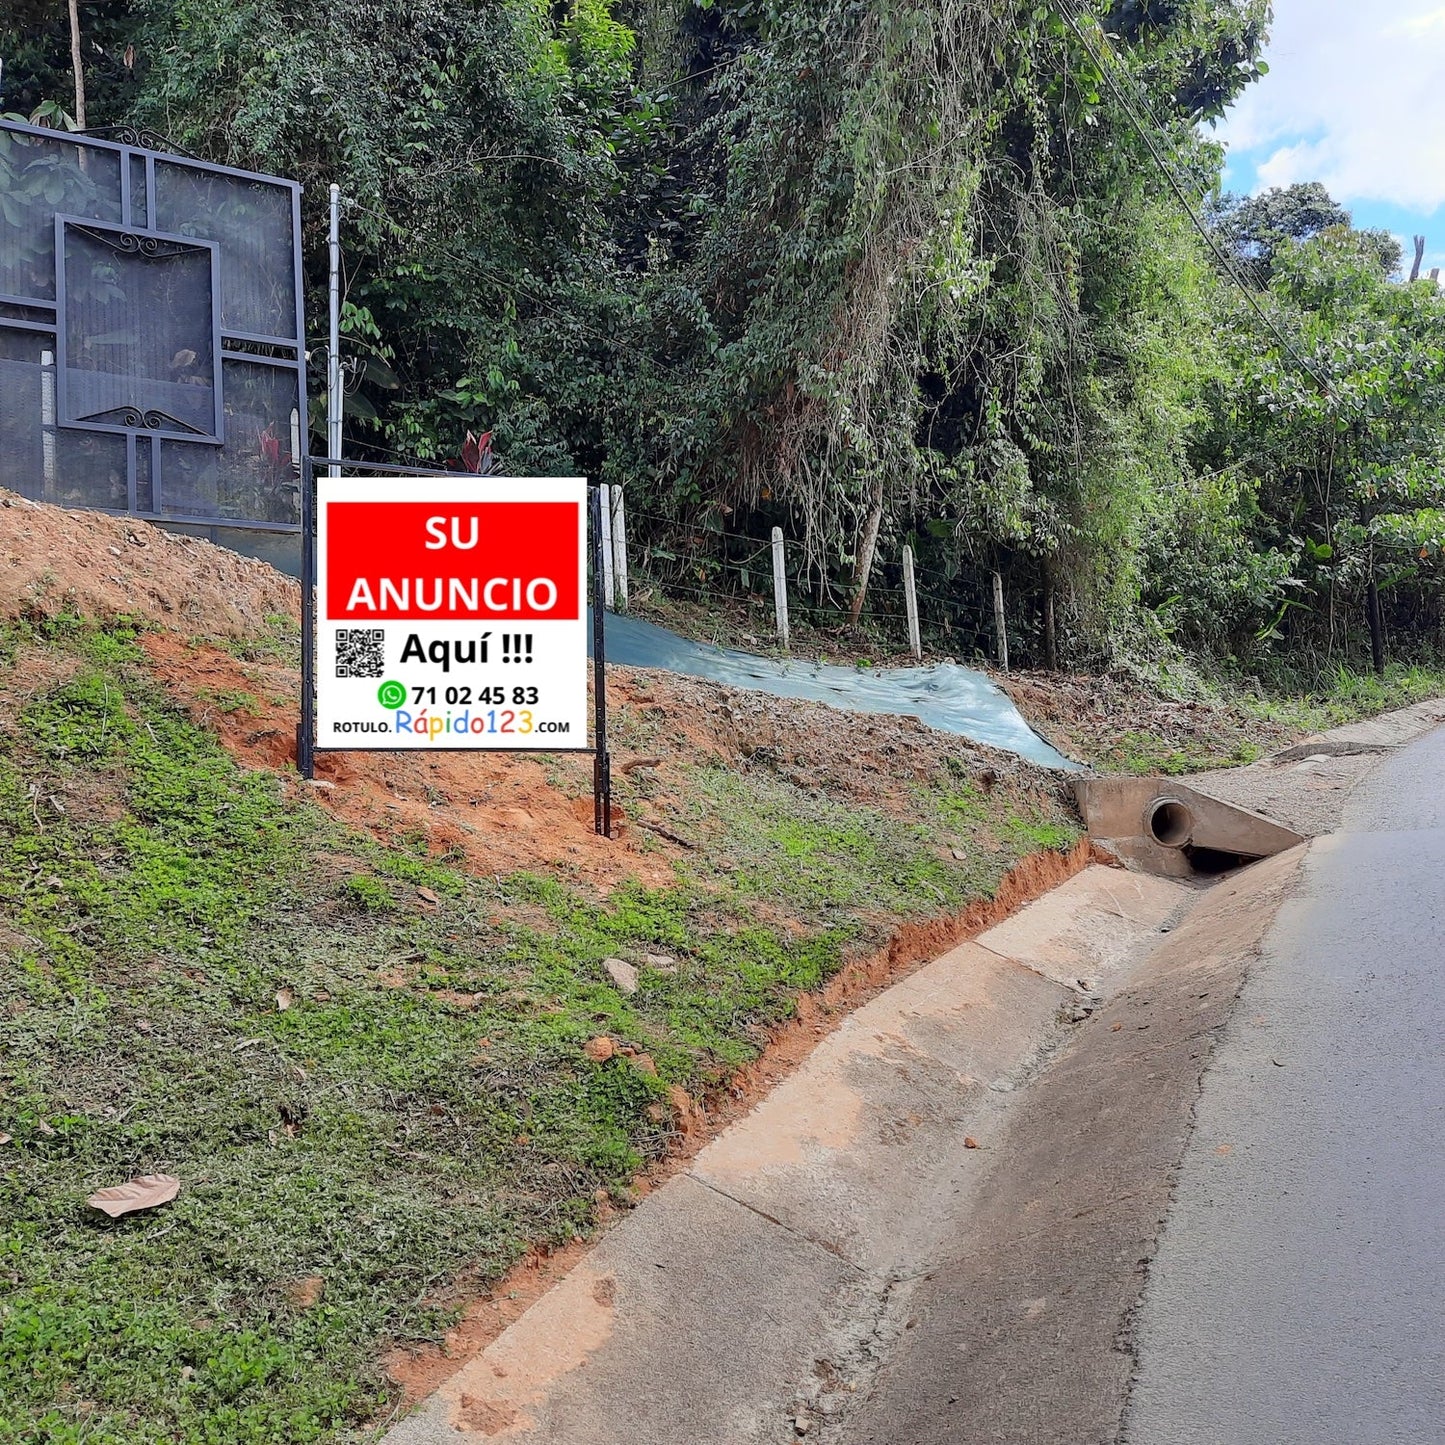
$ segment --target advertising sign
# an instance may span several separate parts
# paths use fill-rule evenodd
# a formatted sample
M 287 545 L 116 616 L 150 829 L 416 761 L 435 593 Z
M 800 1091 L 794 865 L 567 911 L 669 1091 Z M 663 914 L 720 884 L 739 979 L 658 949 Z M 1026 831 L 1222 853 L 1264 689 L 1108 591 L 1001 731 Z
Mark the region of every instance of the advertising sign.
M 317 479 L 317 560 L 316 745 L 317 749 L 587 749 L 586 480 L 378 476 Z

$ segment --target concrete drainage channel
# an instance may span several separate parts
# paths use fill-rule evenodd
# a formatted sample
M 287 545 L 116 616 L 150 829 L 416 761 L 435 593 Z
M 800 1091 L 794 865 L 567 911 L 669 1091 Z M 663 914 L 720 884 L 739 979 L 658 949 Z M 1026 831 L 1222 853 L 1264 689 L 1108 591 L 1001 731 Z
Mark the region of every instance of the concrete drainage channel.
M 572 1272 L 386 1436 L 387 1445 L 430 1445 L 520 1439 L 556 1445 L 779 1445 L 804 1438 L 839 1445 L 942 1445 L 946 1442 L 1115 1440 L 1133 1366 L 1132 1325 L 1214 1041 L 1303 859 L 1302 835 L 1336 827 L 1343 798 L 1373 758 L 1445 720 L 1445 705 L 1432 701 L 1207 780 L 1237 803 L 1169 779 L 1080 780 L 1076 794 L 1091 833 L 1129 867 L 1093 866 L 985 933 L 927 964 L 845 1019 L 792 1076 L 614 1227 Z M 1300 833 L 1243 805 L 1256 801 L 1296 823 Z
M 1218 874 L 1286 851 L 1304 842 L 1302 835 L 1271 819 L 1167 778 L 1097 778 L 1075 780 L 1074 794 L 1090 836 L 1128 864 L 1162 876 L 1186 878 Z
M 1239 916 L 1240 877 L 1205 890 L 1196 879 L 1093 865 L 1008 919 L 918 970 L 845 1019 L 794 1074 L 605 1235 L 580 1265 L 385 1438 L 390 1445 L 524 1438 L 561 1445 L 609 1445 L 632 1438 L 659 1445 L 912 1439 L 885 1426 L 865 1434 L 884 1368 L 909 1342 L 908 1323 L 947 1272 L 997 1253 L 978 1222 L 995 1216 L 1022 1224 L 1048 1254 L 1056 1247 L 1030 1223 L 1031 1212 L 1072 1214 L 1071 1181 L 1090 1193 L 1077 1207 L 1090 1219 L 1097 1185 L 1087 1166 L 1071 1172 L 1066 1156 L 1082 1143 L 1075 1120 L 1036 1197 L 998 1201 L 1031 1173 L 1016 1161 L 1020 1133 L 1039 1142 L 1070 1109 L 1051 1103 L 1045 1123 L 1017 1123 L 1038 1112 L 1040 1091 L 1092 1034 L 1114 1055 L 1165 1045 L 1170 1029 L 1194 1037 L 1200 995 L 1226 996 L 1190 972 L 1203 949 L 1219 967 L 1219 948 L 1198 942 L 1201 915 Z M 1124 1303 L 1094 1332 L 1083 1367 L 1116 1374 L 1122 1313 L 1138 1288 L 1133 1261 L 1148 1255 L 1178 1155 L 1172 1146 L 1109 1221 L 1134 1220 L 1130 1242 L 1107 1255 L 1124 1263 Z M 1000 1320 L 1053 1339 L 1071 1306 L 1046 1284 L 1030 1285 L 1018 1306 L 1019 1280 L 971 1281 L 965 1295 L 976 1303 L 993 1288 L 1008 1296 L 984 1312 L 989 1340 L 1002 1338 Z M 1153 844 L 1170 853 L 1211 837 L 1208 811 L 1173 793 L 1148 814 L 1155 829 L 1182 842 Z M 1185 962 L 1184 993 L 1156 995 L 1152 979 L 1160 946 Z M 1151 1107 L 1178 1092 L 1175 1113 L 1185 1123 L 1197 1079 L 1192 1062 L 1174 1085 L 1146 1084 Z M 1029 1438 L 1095 1438 L 1067 1424 Z M 1132 1022 L 1102 1022 L 1119 1006 Z

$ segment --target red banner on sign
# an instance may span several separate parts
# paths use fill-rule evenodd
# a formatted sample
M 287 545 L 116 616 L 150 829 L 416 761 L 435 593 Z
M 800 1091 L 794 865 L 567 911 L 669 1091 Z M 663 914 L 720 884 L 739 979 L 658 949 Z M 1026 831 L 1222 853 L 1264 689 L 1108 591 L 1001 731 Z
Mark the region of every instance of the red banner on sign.
M 580 508 L 569 502 L 382 502 L 332 501 L 326 506 L 326 612 L 332 620 L 576 620 L 579 615 Z

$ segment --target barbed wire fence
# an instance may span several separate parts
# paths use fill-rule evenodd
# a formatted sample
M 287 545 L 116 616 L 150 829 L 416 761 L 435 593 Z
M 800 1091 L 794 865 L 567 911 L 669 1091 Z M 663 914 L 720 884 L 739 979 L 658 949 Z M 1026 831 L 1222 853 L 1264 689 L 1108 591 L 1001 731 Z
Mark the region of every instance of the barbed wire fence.
M 715 640 L 756 642 L 767 636 L 785 647 L 797 626 L 841 639 L 865 629 L 892 652 L 908 653 L 916 636 L 932 652 L 966 659 L 983 658 L 1007 669 L 1009 641 L 1024 643 L 1024 653 L 1033 657 L 1042 620 L 1023 613 L 1003 616 L 1001 575 L 979 566 L 951 574 L 904 558 L 907 548 L 876 558 L 862 613 L 854 619 L 849 597 L 791 570 L 789 557 L 800 555 L 800 543 L 789 543 L 775 527 L 773 539 L 695 524 L 626 503 L 611 502 L 613 575 L 628 578 L 627 592 L 648 606 L 673 597 L 709 603 L 732 602 L 745 611 L 747 632 Z M 625 609 L 628 599 L 614 588 L 614 605 Z

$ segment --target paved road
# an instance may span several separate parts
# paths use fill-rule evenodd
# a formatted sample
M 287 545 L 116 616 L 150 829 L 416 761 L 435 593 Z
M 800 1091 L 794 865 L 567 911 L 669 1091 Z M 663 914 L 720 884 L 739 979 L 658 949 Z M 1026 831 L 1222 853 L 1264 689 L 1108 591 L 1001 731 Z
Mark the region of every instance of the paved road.
M 1445 730 L 1438 730 L 1386 760 L 1352 798 L 1340 833 L 1313 845 L 1296 898 L 1282 911 L 1205 1075 L 1192 1136 L 1137 1325 L 1138 1374 L 1123 1426 L 1128 1445 L 1368 1445 L 1445 1440 L 1445 861 Z

